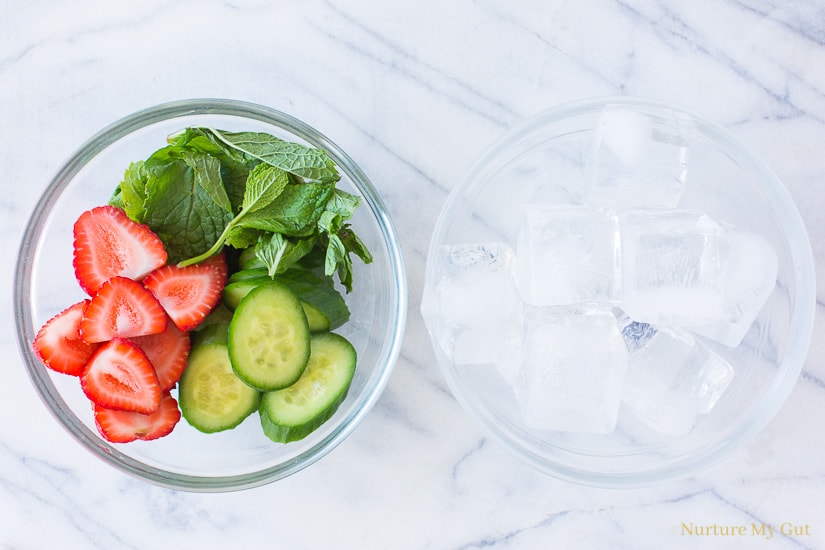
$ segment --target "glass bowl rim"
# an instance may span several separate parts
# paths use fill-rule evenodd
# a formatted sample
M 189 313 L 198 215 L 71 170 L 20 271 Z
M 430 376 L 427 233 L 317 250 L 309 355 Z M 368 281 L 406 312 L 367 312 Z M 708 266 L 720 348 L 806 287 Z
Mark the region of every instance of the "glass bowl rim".
M 789 332 L 791 336 L 786 354 L 778 370 L 783 371 L 774 380 L 753 417 L 731 436 L 690 455 L 687 459 L 674 462 L 665 467 L 620 474 L 573 467 L 567 464 L 551 462 L 518 444 L 518 440 L 476 410 L 450 362 L 435 349 L 436 359 L 452 393 L 463 408 L 483 430 L 513 454 L 539 471 L 557 478 L 582 485 L 607 488 L 635 488 L 663 483 L 698 473 L 754 438 L 778 412 L 785 403 L 803 368 L 813 331 L 816 301 L 814 260 L 807 230 L 792 197 L 774 171 L 750 148 L 725 127 L 681 106 L 653 99 L 629 96 L 597 96 L 563 103 L 543 110 L 523 119 L 490 143 L 476 158 L 457 185 L 451 190 L 439 214 L 431 238 L 427 256 L 427 276 L 431 276 L 437 247 L 442 242 L 450 222 L 450 213 L 454 205 L 461 201 L 463 193 L 488 171 L 495 168 L 518 151 L 521 143 L 549 126 L 596 113 L 604 106 L 613 104 L 646 109 L 672 111 L 687 116 L 709 137 L 725 151 L 732 154 L 748 173 L 753 174 L 775 208 L 794 266 L 795 293 L 792 297 L 794 306 Z
M 39 396 L 50 412 L 70 435 L 94 455 L 121 471 L 165 488 L 197 492 L 221 492 L 247 489 L 271 483 L 300 471 L 324 457 L 346 439 L 372 408 L 382 393 L 390 378 L 402 346 L 407 314 L 407 279 L 400 241 L 384 203 L 367 176 L 344 151 L 322 133 L 293 116 L 272 108 L 242 100 L 213 98 L 194 98 L 156 104 L 127 115 L 101 129 L 80 146 L 60 167 L 32 209 L 20 240 L 13 284 L 13 301 L 18 347 L 30 378 Z M 148 465 L 123 453 L 97 436 L 84 425 L 73 422 L 74 414 L 59 394 L 47 370 L 32 354 L 30 344 L 36 330 L 28 307 L 32 271 L 26 259 L 31 256 L 44 224 L 44 216 L 49 213 L 62 192 L 87 163 L 108 147 L 124 137 L 145 127 L 172 119 L 198 115 L 229 116 L 259 121 L 282 129 L 318 148 L 326 150 L 339 169 L 346 174 L 359 191 L 377 223 L 389 261 L 389 268 L 395 276 L 390 285 L 397 300 L 390 305 L 391 332 L 386 333 L 391 339 L 373 375 L 359 397 L 360 403 L 328 435 L 299 455 L 277 465 L 246 473 L 213 477 L 175 473 Z

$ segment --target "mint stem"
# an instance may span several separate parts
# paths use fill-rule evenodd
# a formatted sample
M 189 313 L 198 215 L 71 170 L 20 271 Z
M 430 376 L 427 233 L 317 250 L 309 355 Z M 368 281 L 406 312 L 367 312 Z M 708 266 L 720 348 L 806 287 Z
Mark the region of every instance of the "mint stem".
M 185 267 L 199 263 L 209 258 L 218 252 L 222 247 L 230 230 L 236 225 L 237 220 L 239 220 L 244 213 L 242 212 L 230 221 L 212 247 L 205 252 L 197 256 L 182 261 L 177 264 L 178 267 Z

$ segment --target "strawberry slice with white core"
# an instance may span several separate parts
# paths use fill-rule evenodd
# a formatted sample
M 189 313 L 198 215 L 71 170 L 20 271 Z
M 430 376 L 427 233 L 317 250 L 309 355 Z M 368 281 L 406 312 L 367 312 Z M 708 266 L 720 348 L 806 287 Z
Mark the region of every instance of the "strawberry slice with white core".
M 54 316 L 41 327 L 36 336 L 33 343 L 33 349 L 36 355 L 46 367 L 58 372 L 79 377 L 89 359 L 97 348 L 97 344 L 91 344 L 84 341 L 80 336 L 79 327 L 82 315 L 90 300 L 84 300 L 73 305 Z
M 226 273 L 225 264 L 212 263 L 211 259 L 201 263 L 184 267 L 169 265 L 159 268 L 148 275 L 144 281 L 144 285 L 156 297 L 169 317 L 180 330 L 188 331 L 198 326 L 220 301 L 226 281 Z
M 166 330 L 161 333 L 131 338 L 133 342 L 137 344 L 146 355 L 155 369 L 162 392 L 173 388 L 180 378 L 186 366 L 191 346 L 189 334 L 178 329 L 173 322 L 168 322 Z
M 150 414 L 157 410 L 160 402 L 161 392 L 157 375 L 147 356 L 135 343 L 123 338 L 115 338 L 99 346 L 90 359 L 80 377 L 81 386 L 85 394 L 94 404 L 109 409 L 129 411 Z
M 228 275 L 228 265 L 226 261 L 226 257 L 224 251 L 220 251 L 220 252 L 212 256 L 201 262 L 199 265 L 206 266 L 210 265 L 218 268 L 224 280 L 223 284 L 225 286 Z
M 102 342 L 118 337 L 126 338 L 164 332 L 167 324 L 167 316 L 157 299 L 141 284 L 128 278 L 116 276 L 106 281 L 92 298 L 84 311 L 79 330 L 83 339 L 88 343 Z
M 81 287 L 91 296 L 96 292 L 104 282 L 114 276 L 122 276 L 140 281 L 151 271 L 167 263 L 167 254 L 160 238 L 147 226 L 131 220 L 123 210 L 113 206 L 105 205 L 84 212 L 76 221 L 73 228 L 74 240 L 73 265 L 76 277 Z
M 169 435 L 182 417 L 176 400 L 166 391 L 161 397 L 158 409 L 149 415 L 135 412 L 112 410 L 94 404 L 94 415 L 96 427 L 101 435 L 107 440 L 114 443 L 127 443 L 138 439 L 145 440 L 152 440 Z

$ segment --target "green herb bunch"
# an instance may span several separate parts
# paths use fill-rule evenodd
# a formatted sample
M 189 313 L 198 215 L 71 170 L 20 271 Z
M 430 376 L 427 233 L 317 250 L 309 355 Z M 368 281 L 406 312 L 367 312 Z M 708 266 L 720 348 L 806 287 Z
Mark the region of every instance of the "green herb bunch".
M 145 160 L 131 163 L 109 203 L 124 209 L 129 217 L 150 227 L 164 241 L 170 261 L 183 266 L 200 262 L 228 246 L 240 249 L 254 247 L 255 255 L 267 267 L 270 277 L 281 273 L 303 261 L 322 259 L 326 277 L 335 274 L 349 293 L 352 289 L 352 253 L 368 264 L 373 258 L 348 222 L 360 202 L 360 197 L 335 188 L 341 176 L 325 151 L 286 141 L 265 133 L 251 132 L 229 132 L 204 127 L 188 128 L 168 137 L 168 144 Z

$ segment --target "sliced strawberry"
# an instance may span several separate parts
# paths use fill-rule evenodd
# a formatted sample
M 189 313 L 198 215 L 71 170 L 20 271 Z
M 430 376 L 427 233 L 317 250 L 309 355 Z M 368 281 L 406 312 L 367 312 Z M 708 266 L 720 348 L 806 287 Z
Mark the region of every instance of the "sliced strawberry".
M 97 348 L 97 344 L 89 344 L 82 339 L 79 332 L 79 327 L 82 316 L 89 300 L 84 300 L 71 306 L 53 317 L 43 325 L 36 335 L 33 344 L 33 350 L 46 367 L 58 372 L 70 375 L 79 376 L 89 359 Z
M 152 440 L 169 435 L 182 417 L 176 400 L 166 391 L 161 397 L 159 405 L 156 411 L 148 415 L 136 412 L 113 410 L 94 404 L 94 416 L 97 429 L 106 440 L 116 443 L 126 443 L 137 439 L 146 440 Z
M 157 373 L 161 391 L 165 391 L 173 388 L 180 378 L 186 366 L 191 345 L 188 333 L 180 331 L 173 322 L 168 322 L 166 331 L 157 334 L 135 337 L 130 339 L 143 350 Z
M 221 300 L 223 289 L 226 283 L 226 270 L 225 263 L 213 263 L 211 259 L 198 264 L 184 267 L 169 265 L 156 269 L 145 278 L 144 284 L 158 300 L 174 323 L 181 331 L 189 331 L 199 325 Z
M 205 266 L 208 265 L 218 267 L 224 279 L 224 285 L 226 284 L 225 282 L 228 277 L 228 263 L 227 263 L 224 251 L 223 250 L 218 253 L 201 262 L 199 265 Z
M 80 334 L 85 341 L 91 343 L 107 341 L 115 337 L 127 338 L 163 332 L 166 328 L 167 317 L 161 305 L 149 291 L 139 283 L 125 277 L 115 276 L 105 282 L 87 305 L 80 323 Z
M 90 359 L 80 377 L 81 387 L 89 399 L 97 405 L 110 409 L 132 411 L 149 414 L 157 410 L 161 396 L 161 392 L 156 372 L 146 355 L 136 344 L 129 340 L 116 337 L 100 346 Z
M 114 276 L 122 276 L 140 281 L 151 271 L 165 264 L 167 260 L 167 254 L 161 240 L 148 226 L 140 224 L 130 219 L 122 209 L 107 205 L 94 208 L 83 213 L 74 223 L 74 249 L 73 264 L 76 277 L 80 285 L 91 297 L 106 280 Z

